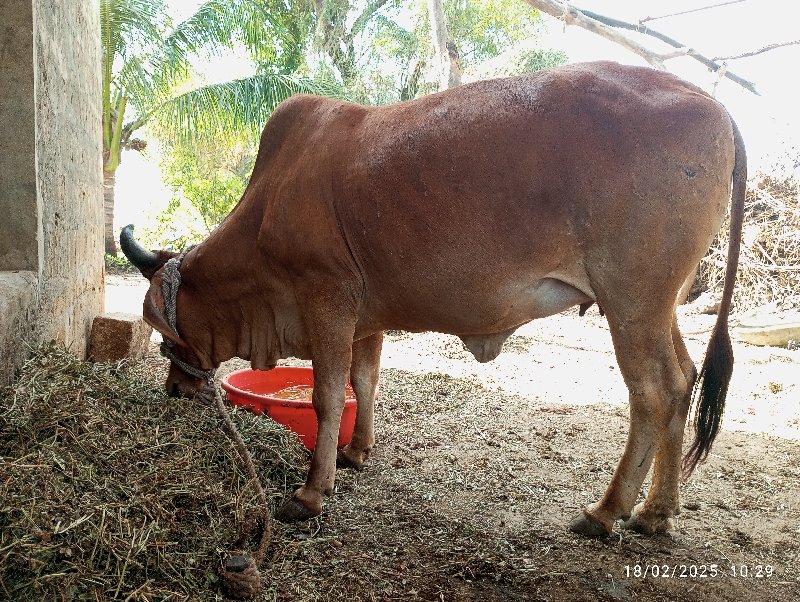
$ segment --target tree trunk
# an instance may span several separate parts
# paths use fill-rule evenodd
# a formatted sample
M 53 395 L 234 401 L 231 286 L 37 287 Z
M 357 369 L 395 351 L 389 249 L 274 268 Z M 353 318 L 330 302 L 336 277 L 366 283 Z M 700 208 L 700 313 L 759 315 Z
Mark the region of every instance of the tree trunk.
M 443 7 L 443 0 L 428 0 L 428 4 L 431 27 L 431 34 L 436 56 L 434 61 L 439 70 L 439 91 L 459 86 L 461 82 L 461 73 L 458 56 L 458 52 L 454 43 L 449 37 L 445 13 Z
M 334 2 L 323 0 L 313 0 L 317 21 L 317 34 L 320 40 L 322 49 L 330 58 L 334 66 L 338 70 L 345 86 L 351 84 L 357 75 L 355 64 L 355 49 L 353 40 L 354 32 L 348 32 L 346 26 L 348 12 L 350 8 L 350 2 Z
M 117 256 L 116 236 L 114 229 L 114 199 L 115 177 L 115 172 L 104 171 L 104 200 L 105 242 L 105 253 L 110 255 Z

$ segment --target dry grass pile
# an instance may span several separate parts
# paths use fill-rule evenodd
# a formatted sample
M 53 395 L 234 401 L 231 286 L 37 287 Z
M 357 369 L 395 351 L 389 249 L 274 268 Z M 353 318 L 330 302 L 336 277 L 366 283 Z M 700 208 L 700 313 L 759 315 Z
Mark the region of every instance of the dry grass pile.
M 736 290 L 734 298 L 736 310 L 740 311 L 767 304 L 773 304 L 782 309 L 800 308 L 800 182 L 792 177 L 759 176 L 748 188 L 745 205 L 744 227 Z M 697 281 L 702 284 L 702 288 L 721 292 L 724 278 L 729 238 L 729 222 L 727 218 L 709 252 L 701 263 Z
M 143 365 L 80 363 L 64 350 L 52 347 L 38 352 L 26 363 L 12 386 L 5 390 L 0 413 L 0 599 L 21 600 L 200 600 L 221 599 L 217 573 L 223 553 L 255 547 L 255 541 L 237 542 L 242 526 L 250 524 L 259 511 L 255 492 L 224 433 L 213 404 L 194 400 L 165 398 L 157 375 L 147 373 Z M 271 421 L 260 419 L 243 410 L 232 416 L 250 451 L 273 506 L 303 478 L 307 456 L 295 437 Z

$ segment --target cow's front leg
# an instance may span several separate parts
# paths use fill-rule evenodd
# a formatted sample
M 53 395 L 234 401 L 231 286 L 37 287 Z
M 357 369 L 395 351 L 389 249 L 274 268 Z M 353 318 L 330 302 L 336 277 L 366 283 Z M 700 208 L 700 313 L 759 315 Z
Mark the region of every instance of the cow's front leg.
M 307 326 L 313 356 L 314 384 L 312 400 L 318 423 L 316 443 L 306 481 L 276 513 L 276 518 L 284 522 L 292 522 L 306 520 L 321 513 L 324 496 L 332 494 L 335 481 L 337 447 L 341 416 L 345 402 L 345 390 L 351 364 L 353 329 L 344 330 L 342 324 L 355 324 L 342 318 L 343 312 L 322 311 L 309 318 Z
M 352 352 L 352 362 L 350 372 L 350 380 L 357 399 L 357 411 L 352 441 L 338 452 L 337 461 L 337 466 L 353 468 L 360 470 L 368 457 L 375 443 L 374 428 L 374 404 L 379 379 L 380 359 L 383 337 L 384 333 L 380 332 L 353 343 Z

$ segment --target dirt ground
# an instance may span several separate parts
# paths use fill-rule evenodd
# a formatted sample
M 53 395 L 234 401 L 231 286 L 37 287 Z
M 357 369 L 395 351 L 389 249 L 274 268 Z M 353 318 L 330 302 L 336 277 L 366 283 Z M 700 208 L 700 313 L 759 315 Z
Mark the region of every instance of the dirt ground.
M 593 309 L 581 319 L 576 311 L 530 323 L 508 341 L 502 355 L 490 364 L 478 364 L 454 336 L 395 333 L 386 336 L 376 421 L 377 447 L 363 472 L 339 471 L 336 491 L 321 517 L 300 525 L 276 525 L 263 600 L 493 600 L 571 601 L 618 600 L 668 601 L 765 600 L 788 602 L 800 597 L 800 351 L 735 344 L 736 362 L 724 426 L 709 458 L 682 488 L 682 512 L 669 535 L 645 537 L 618 529 L 610 539 L 590 540 L 570 533 L 566 526 L 582 506 L 600 497 L 620 456 L 627 432 L 627 393 L 617 368 L 606 323 Z M 703 354 L 713 318 L 681 309 L 680 321 L 689 350 L 697 362 Z M 246 365 L 236 359 L 223 366 L 223 373 Z

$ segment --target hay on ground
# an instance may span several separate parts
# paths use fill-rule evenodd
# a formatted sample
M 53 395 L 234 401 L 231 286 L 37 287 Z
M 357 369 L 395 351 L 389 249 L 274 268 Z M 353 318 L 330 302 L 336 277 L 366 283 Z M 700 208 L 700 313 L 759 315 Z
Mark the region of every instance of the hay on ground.
M 736 288 L 734 295 L 735 310 L 740 312 L 759 306 L 771 304 L 781 309 L 800 308 L 800 183 L 796 179 L 761 175 L 753 180 L 748 187 L 745 205 L 744 225 Z M 722 291 L 727 258 L 729 234 L 729 220 L 727 217 L 707 256 L 702 260 L 694 289 Z
M 258 534 L 252 519 L 260 513 L 254 489 L 223 430 L 213 403 L 165 397 L 159 376 L 145 373 L 144 364 L 93 364 L 79 361 L 62 348 L 50 347 L 39 351 L 26 363 L 12 385 L 5 390 L 0 412 L 0 599 L 23 600 L 200 600 L 219 599 L 218 569 L 224 553 L 252 550 L 256 541 L 238 542 L 242 527 L 250 527 L 253 539 Z M 252 455 L 273 507 L 303 479 L 307 457 L 295 436 L 274 423 L 244 411 L 232 411 L 233 419 Z

